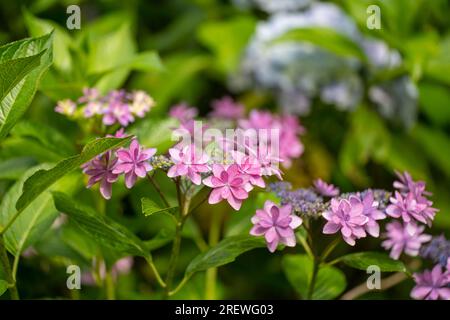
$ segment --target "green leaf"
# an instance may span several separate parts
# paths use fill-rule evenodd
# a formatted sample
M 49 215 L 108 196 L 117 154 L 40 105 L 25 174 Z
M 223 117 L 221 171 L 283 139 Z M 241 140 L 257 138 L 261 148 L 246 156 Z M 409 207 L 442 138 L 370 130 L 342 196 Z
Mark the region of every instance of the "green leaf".
M 246 235 L 239 236 L 235 236 L 224 239 L 220 243 L 194 258 L 188 266 L 186 271 L 186 275 L 189 276 L 197 272 L 206 270 L 210 268 L 218 267 L 232 262 L 240 255 L 252 249 L 265 247 L 266 244 L 263 238 Z
M 52 58 L 52 50 L 51 46 L 52 40 L 52 34 L 38 38 L 27 39 L 11 43 L 0 47 L 0 71 L 1 81 L 0 122 L 0 140 L 4 138 L 25 112 L 33 97 L 37 89 L 40 80 L 43 74 L 51 64 Z M 25 75 L 23 70 L 18 71 L 19 61 L 23 68 L 25 68 L 29 73 Z M 6 67 L 12 62 L 16 67 Z M 23 61 L 27 61 L 27 66 L 22 65 Z M 30 68 L 30 60 L 34 69 Z M 21 81 L 14 83 L 22 77 Z
M 282 265 L 283 270 L 292 286 L 303 298 L 307 297 L 313 273 L 313 261 L 306 255 L 287 255 L 283 256 Z M 337 268 L 330 266 L 321 266 L 318 270 L 314 287 L 313 293 L 311 298 L 323 300 L 332 299 L 340 295 L 345 290 L 346 284 L 346 280 L 344 274 Z
M 450 123 L 450 94 L 449 89 L 445 86 L 437 84 L 424 82 L 419 84 L 419 98 L 421 107 L 421 111 L 435 124 L 440 126 L 444 126 Z
M 37 241 L 49 228 L 58 214 L 53 204 L 52 198 L 50 192 L 44 192 L 35 199 L 20 215 L 6 232 L 4 236 L 5 240 L 5 245 L 9 252 L 15 256 L 19 255 L 28 247 Z M 15 213 L 15 204 L 21 193 L 24 181 L 38 170 L 49 167 L 49 165 L 41 165 L 32 168 L 25 173 L 23 177 L 10 188 L 2 200 L 0 207 L 0 225 L 6 225 Z
M 16 204 L 16 208 L 18 211 L 22 210 L 30 204 L 36 197 L 69 172 L 78 168 L 83 164 L 100 154 L 110 149 L 117 148 L 130 141 L 132 137 L 131 136 L 126 138 L 104 138 L 96 139 L 90 142 L 85 146 L 80 154 L 63 160 L 58 163 L 52 168 L 48 170 L 39 170 L 27 180 L 25 181 L 22 194 Z
M 450 150 L 450 138 L 444 131 L 440 130 L 433 129 L 423 125 L 418 125 L 413 128 L 412 135 L 415 139 L 423 152 L 427 155 L 434 165 L 440 169 L 448 177 L 450 177 L 450 163 L 448 159 L 448 155 L 444 150 Z
M 274 40 L 271 44 L 276 44 L 286 42 L 303 42 L 303 41 L 311 43 L 323 49 L 339 56 L 348 57 L 353 57 L 365 62 L 367 59 L 363 51 L 359 45 L 346 36 L 335 31 L 333 29 L 316 27 L 318 28 L 304 28 L 292 29 Z
M 25 171 L 35 163 L 33 159 L 29 157 L 14 157 L 16 158 L 11 158 L 0 162 L 0 179 L 4 179 L 15 180 L 19 178 L 25 173 Z
M 143 146 L 144 145 L 150 147 L 157 148 L 159 152 L 166 152 L 175 142 L 172 137 L 173 128 L 177 127 L 177 120 L 173 118 L 166 119 L 148 118 L 149 119 L 144 119 L 130 130 L 130 133 L 136 135 Z
M 160 213 L 164 213 L 169 215 L 172 216 L 168 211 L 169 211 L 178 207 L 174 206 L 176 207 L 169 207 L 163 208 L 150 199 L 148 198 L 143 198 L 141 199 L 142 211 L 145 216 L 149 216 Z
M 24 9 L 24 20 L 29 34 L 33 37 L 40 37 L 53 31 L 54 33 L 53 49 L 54 57 L 54 64 L 57 69 L 67 73 L 71 71 L 72 67 L 72 58 L 70 53 L 70 49 L 73 43 L 73 39 L 70 36 L 67 31 L 53 21 L 38 18 L 32 15 L 28 10 Z
M 62 157 L 67 157 L 74 154 L 76 151 L 74 146 L 70 140 L 63 134 L 54 128 L 50 126 L 30 121 L 20 121 L 14 128 L 11 132 L 11 135 L 21 137 L 26 137 L 36 141 L 48 150 L 50 150 L 56 154 L 60 155 Z
M 7 290 L 9 286 L 7 281 L 1 280 L 0 281 L 0 296 L 2 296 Z
M 391 259 L 389 256 L 383 253 L 375 252 L 362 252 L 360 253 L 356 253 L 350 254 L 343 256 L 340 260 L 347 265 L 353 268 L 366 271 L 369 266 L 374 265 L 378 266 L 382 272 L 407 272 L 407 269 L 401 261 Z
M 199 29 L 198 36 L 200 41 L 214 52 L 216 59 L 214 59 L 218 65 L 219 70 L 226 73 L 234 72 L 238 66 L 243 50 L 247 44 L 249 39 L 253 33 L 255 28 L 256 22 L 255 18 L 251 16 L 238 16 L 226 21 L 218 21 L 203 23 Z
M 152 259 L 144 243 L 125 227 L 106 216 L 100 214 L 93 209 L 80 204 L 63 193 L 54 191 L 53 196 L 56 208 L 60 211 L 66 213 L 74 223 L 90 237 L 103 246 L 121 254 L 134 255 L 141 256 L 148 259 Z

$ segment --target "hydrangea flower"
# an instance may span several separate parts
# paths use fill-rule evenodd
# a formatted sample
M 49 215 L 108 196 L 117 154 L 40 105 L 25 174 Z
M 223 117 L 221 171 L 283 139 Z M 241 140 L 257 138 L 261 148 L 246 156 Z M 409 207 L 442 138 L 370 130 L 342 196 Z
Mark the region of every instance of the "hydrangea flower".
M 423 190 L 425 189 L 425 182 L 421 181 L 416 182 L 414 181 L 409 173 L 405 171 L 403 174 L 397 171 L 394 172 L 397 176 L 399 180 L 394 181 L 393 186 L 397 189 L 402 193 L 408 193 L 408 192 L 416 190 L 416 189 Z
M 74 114 L 76 109 L 76 105 L 72 100 L 68 99 L 60 101 L 58 101 L 57 105 L 54 110 L 59 113 L 65 115 L 70 116 Z
M 226 96 L 221 99 L 213 101 L 212 106 L 214 110 L 210 113 L 210 117 L 230 120 L 234 120 L 241 119 L 244 115 L 245 109 L 243 105 L 236 103 L 230 96 Z
M 405 196 L 400 193 L 401 192 L 395 191 L 395 197 L 391 197 L 390 200 L 391 204 L 386 208 L 386 213 L 390 216 L 396 218 L 402 218 L 404 222 L 408 225 L 414 221 L 418 221 L 425 224 L 431 225 L 431 221 L 432 221 L 437 210 L 431 207 L 431 202 L 424 198 L 423 197 L 419 198 L 411 191 Z
M 264 235 L 269 251 L 274 253 L 279 243 L 285 244 L 286 246 L 293 247 L 296 245 L 296 240 L 294 230 L 302 224 L 302 219 L 292 213 L 292 207 L 289 205 L 279 207 L 271 201 L 267 200 L 264 205 L 264 210 L 258 209 L 255 214 L 251 219 L 251 221 L 254 225 L 250 232 L 251 235 L 256 236 L 260 236 Z
M 415 223 L 411 223 L 408 228 L 398 221 L 394 221 L 387 224 L 386 227 L 387 232 L 383 235 L 388 239 L 382 242 L 382 246 L 387 250 L 391 250 L 390 257 L 397 260 L 400 256 L 403 251 L 410 256 L 417 256 L 422 245 L 422 244 L 427 242 L 431 240 L 431 236 L 423 233 L 425 226 L 419 226 Z
M 108 105 L 108 106 L 103 112 L 103 123 L 106 125 L 112 125 L 117 122 L 123 126 L 127 126 L 135 120 L 127 104 L 124 104 L 118 101 L 117 101 Z
M 236 210 L 239 210 L 244 199 L 248 198 L 248 193 L 245 188 L 245 187 L 248 182 L 248 176 L 240 173 L 238 165 L 234 164 L 227 166 L 217 164 L 213 164 L 212 169 L 212 175 L 203 180 L 203 183 L 207 186 L 213 188 L 208 201 L 211 204 L 216 204 L 223 200 L 227 200 L 230 205 Z
M 149 163 L 149 159 L 156 153 L 156 149 L 152 148 L 148 149 L 143 149 L 135 138 L 131 143 L 128 149 L 121 149 L 115 152 L 118 159 L 118 161 L 113 171 L 114 174 L 125 174 L 125 183 L 128 189 L 134 186 L 138 176 L 142 178 L 146 176 L 147 172 L 153 169 Z
M 95 184 L 100 183 L 100 192 L 102 196 L 106 199 L 110 199 L 112 191 L 112 183 L 116 182 L 118 178 L 118 173 L 113 172 L 118 160 L 113 156 L 111 151 L 110 151 L 98 156 L 92 160 L 86 163 L 82 167 L 83 171 L 86 175 L 90 176 L 88 182 L 87 187 L 90 188 Z
M 420 251 L 420 256 L 424 258 L 430 259 L 436 263 L 440 263 L 444 268 L 450 260 L 450 241 L 446 239 L 444 235 L 440 235 L 442 236 L 433 237 L 430 243 L 422 247 Z
M 181 103 L 170 108 L 169 114 L 170 116 L 177 119 L 182 123 L 186 122 L 193 119 L 197 116 L 198 112 L 198 110 L 197 109 L 193 107 L 189 107 L 186 103 Z
M 363 213 L 364 207 L 362 203 L 356 203 L 352 204 L 348 200 L 344 199 L 339 200 L 333 197 L 330 204 L 330 210 L 325 211 L 322 215 L 328 221 L 323 228 L 323 234 L 333 234 L 339 231 L 341 231 L 343 238 L 349 245 L 354 246 L 355 244 L 355 239 L 364 237 L 366 236 L 365 225 L 369 219 Z
M 196 151 L 195 145 L 191 144 L 186 146 L 181 149 L 177 148 L 173 148 L 169 149 L 169 153 L 174 164 L 168 171 L 168 177 L 173 178 L 179 176 L 185 176 L 189 178 L 194 184 L 199 185 L 201 184 L 201 173 L 205 173 L 209 171 L 209 168 L 207 164 L 209 158 L 206 154 L 201 151 Z
M 363 205 L 363 214 L 369 219 L 365 225 L 365 229 L 370 235 L 374 237 L 378 237 L 379 235 L 380 227 L 376 220 L 381 220 L 386 218 L 386 216 L 383 212 L 378 209 L 378 202 L 374 200 L 373 192 L 366 192 L 364 196 L 350 196 L 349 201 L 353 205 L 360 203 Z
M 145 92 L 141 90 L 139 90 L 132 93 L 132 102 L 130 106 L 130 112 L 141 118 L 145 116 L 145 115 L 155 104 L 155 102 L 152 97 L 151 97 Z
M 319 178 L 314 181 L 314 186 L 316 191 L 323 196 L 330 197 L 334 197 L 338 195 L 339 195 L 339 188 L 335 187 L 333 184 L 329 184 L 325 182 L 321 179 Z
M 258 186 L 264 189 L 265 185 L 265 181 L 262 177 L 262 169 L 260 163 L 253 157 L 244 154 L 240 152 L 234 152 L 233 157 L 235 162 L 238 166 L 241 173 L 247 175 L 249 179 L 250 184 L 254 186 Z M 249 191 L 251 190 L 246 190 Z
M 426 270 L 422 273 L 416 273 L 413 275 L 416 285 L 411 292 L 411 297 L 415 299 L 424 300 L 436 300 L 440 299 L 445 300 L 450 300 L 450 289 L 449 285 L 450 283 L 448 278 L 449 272 L 443 272 L 442 267 L 438 264 L 431 270 L 433 271 Z

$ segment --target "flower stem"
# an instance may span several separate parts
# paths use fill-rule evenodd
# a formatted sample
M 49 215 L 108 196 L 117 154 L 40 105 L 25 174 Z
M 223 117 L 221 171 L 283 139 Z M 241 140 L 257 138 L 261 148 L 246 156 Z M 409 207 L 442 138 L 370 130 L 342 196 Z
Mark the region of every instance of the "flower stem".
M 114 280 L 112 276 L 111 271 L 106 271 L 105 278 L 105 284 L 106 296 L 107 300 L 114 300 L 116 299 L 115 294 Z
M 311 280 L 309 286 L 307 295 L 307 299 L 310 300 L 311 300 L 314 292 L 315 284 L 317 278 L 317 274 L 319 269 L 319 262 L 315 257 L 313 260 L 313 271 Z
M 0 238 L 0 262 L 4 271 L 6 275 L 7 280 L 9 284 L 9 289 L 10 295 L 12 300 L 19 300 L 19 294 L 17 288 L 16 283 L 13 278 L 10 264 L 5 247 L 3 235 L 1 235 Z
M 211 268 L 206 271 L 205 288 L 205 299 L 212 300 L 216 298 L 216 286 L 217 272 L 217 268 Z M 220 237 L 220 232 L 222 219 L 222 215 L 220 212 L 216 212 L 212 217 L 210 228 L 209 237 L 209 246 L 211 247 L 215 246 L 218 242 Z
M 164 203 L 167 207 L 170 207 L 170 205 L 163 193 L 161 189 L 154 179 L 153 180 L 153 176 L 149 174 L 147 174 L 148 179 L 152 185 L 158 193 L 160 197 Z
M 162 288 L 165 288 L 166 286 L 166 284 L 161 277 L 157 269 L 152 260 L 148 259 L 146 259 L 147 262 L 155 277 L 157 281 Z

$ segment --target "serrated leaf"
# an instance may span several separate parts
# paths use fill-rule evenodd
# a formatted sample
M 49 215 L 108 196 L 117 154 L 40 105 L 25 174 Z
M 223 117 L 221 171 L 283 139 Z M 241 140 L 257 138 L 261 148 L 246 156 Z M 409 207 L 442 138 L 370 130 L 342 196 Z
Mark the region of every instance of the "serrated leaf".
M 85 146 L 80 154 L 63 160 L 58 163 L 52 168 L 48 170 L 39 170 L 26 181 L 25 181 L 22 194 L 16 204 L 16 208 L 18 211 L 22 210 L 32 202 L 36 197 L 61 178 L 68 173 L 76 169 L 99 154 L 113 148 L 117 148 L 130 141 L 132 137 L 128 137 L 124 138 L 104 138 L 96 139 L 90 142 Z
M 309 256 L 297 254 L 299 255 L 287 255 L 283 256 L 282 264 L 283 270 L 292 286 L 303 298 L 307 298 L 310 285 L 313 273 L 313 262 Z M 332 299 L 340 295 L 344 290 L 346 286 L 346 280 L 344 274 L 337 268 L 330 266 L 321 266 L 318 270 L 313 292 L 311 298 L 321 300 Z
M 205 252 L 199 255 L 191 261 L 186 270 L 186 275 L 189 276 L 197 272 L 224 265 L 234 261 L 238 256 L 252 249 L 265 247 L 266 244 L 263 238 L 246 235 L 240 235 L 227 238 L 223 240 L 216 245 Z
M 361 47 L 354 41 L 342 34 L 332 29 L 328 28 L 312 27 L 314 28 L 299 28 L 290 30 L 273 41 L 272 43 L 275 44 L 286 42 L 306 42 L 310 43 L 339 56 L 357 58 L 362 61 L 366 61 L 367 59 Z
M 171 214 L 167 211 L 177 208 L 176 206 L 172 207 L 168 207 L 164 208 L 160 206 L 150 199 L 148 198 L 143 198 L 141 199 L 142 211 L 145 216 L 149 216 L 160 213 Z
M 152 259 L 144 243 L 125 227 L 106 216 L 100 214 L 91 208 L 80 204 L 63 193 L 54 191 L 53 196 L 56 208 L 60 211 L 68 215 L 73 222 L 90 237 L 104 247 L 109 248 L 118 253 L 139 256 L 149 259 Z
M 17 59 L 31 59 L 33 64 L 38 63 L 31 69 L 27 66 L 28 74 L 24 77 L 23 70 L 21 71 L 22 79 L 13 86 L 11 86 L 15 81 L 10 82 L 13 75 L 12 70 L 8 71 L 8 76 L 1 72 L 0 75 L 2 79 L 1 85 L 2 91 L 0 105 L 0 140 L 4 138 L 26 111 L 34 96 L 43 73 L 47 70 L 51 63 L 52 59 L 52 33 L 39 38 L 26 39 L 4 45 L 0 49 L 0 63 L 2 66 L 12 61 L 17 61 Z
M 340 260 L 347 265 L 353 268 L 366 271 L 369 266 L 374 265 L 378 266 L 382 272 L 407 272 L 405 265 L 400 261 L 391 259 L 387 254 L 376 252 L 363 252 L 357 253 L 350 254 L 343 256 Z
M 44 192 L 36 198 L 36 200 L 27 207 L 4 234 L 6 249 L 15 256 L 19 255 L 28 247 L 38 240 L 41 235 L 49 229 L 54 220 L 58 215 L 57 211 L 54 207 L 50 193 Z M 0 207 L 0 225 L 6 225 L 11 218 L 15 213 L 15 204 L 21 193 L 24 181 L 36 171 L 49 166 L 47 165 L 41 165 L 28 170 L 23 177 L 10 188 L 2 200 Z

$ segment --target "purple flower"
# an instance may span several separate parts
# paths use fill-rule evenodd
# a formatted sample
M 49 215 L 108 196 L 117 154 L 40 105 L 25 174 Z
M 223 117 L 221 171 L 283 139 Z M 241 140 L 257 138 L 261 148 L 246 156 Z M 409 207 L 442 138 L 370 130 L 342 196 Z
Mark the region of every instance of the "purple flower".
M 422 244 L 427 242 L 431 240 L 431 236 L 423 233 L 425 226 L 419 226 L 415 223 L 411 223 L 408 227 L 404 226 L 401 222 L 395 221 L 387 224 L 386 227 L 387 233 L 383 235 L 388 239 L 382 242 L 382 246 L 387 250 L 391 249 L 390 256 L 394 259 L 398 259 L 403 251 L 410 256 L 417 256 L 422 245 Z
M 201 151 L 197 151 L 194 144 L 183 147 L 182 149 L 176 148 L 169 149 L 169 153 L 174 164 L 168 171 L 168 177 L 173 178 L 179 176 L 187 176 L 194 184 L 199 185 L 201 184 L 201 177 L 200 173 L 204 173 L 209 171 L 209 168 L 207 164 L 208 160 L 209 160 L 207 155 Z
M 440 263 L 444 268 L 450 260 L 450 241 L 447 240 L 444 235 L 440 235 L 442 236 L 437 236 L 432 238 L 431 242 L 421 248 L 420 253 L 421 257 L 425 258 L 430 259 L 436 263 Z
M 415 182 L 412 178 L 410 174 L 406 171 L 402 174 L 400 172 L 396 171 L 395 173 L 397 176 L 399 180 L 398 181 L 394 181 L 393 186 L 397 189 L 402 193 L 407 193 L 411 191 L 413 191 L 417 189 L 421 190 L 420 189 L 424 190 L 425 188 L 425 182 L 421 181 Z
M 113 172 L 113 168 L 114 169 L 117 162 L 117 158 L 113 157 L 111 151 L 105 153 L 84 164 L 82 167 L 85 174 L 90 176 L 88 182 L 87 187 L 90 188 L 94 185 L 99 182 L 100 184 L 100 192 L 105 199 L 111 199 L 112 185 L 118 178 L 118 174 Z
M 423 197 L 419 197 L 411 191 L 405 196 L 400 193 L 401 192 L 395 191 L 395 197 L 391 197 L 390 200 L 391 204 L 386 208 L 386 213 L 390 216 L 396 218 L 402 218 L 405 223 L 409 224 L 414 221 L 418 221 L 425 224 L 431 225 L 431 221 L 432 221 L 437 210 L 431 207 L 432 202 Z
M 378 202 L 374 200 L 373 192 L 369 191 L 368 193 L 367 191 L 362 199 L 361 196 L 350 196 L 349 199 L 350 203 L 353 205 L 360 203 L 363 205 L 363 214 L 369 219 L 365 225 L 365 229 L 370 235 L 374 237 L 378 237 L 380 228 L 376 220 L 381 220 L 386 218 L 386 215 L 382 211 L 378 210 Z
M 211 117 L 224 119 L 231 120 L 236 120 L 242 118 L 244 115 L 244 106 L 235 102 L 231 97 L 227 96 L 219 100 L 215 100 L 212 104 L 213 110 L 210 114 Z
M 447 286 L 449 285 L 448 272 L 443 272 L 442 267 L 438 264 L 431 270 L 433 271 L 426 270 L 422 273 L 416 273 L 413 275 L 416 285 L 411 292 L 411 297 L 415 299 L 422 300 L 436 300 L 440 299 L 445 300 L 450 300 L 450 288 Z
M 260 209 L 256 210 L 256 214 L 251 218 L 251 221 L 254 225 L 250 232 L 251 235 L 256 236 L 260 236 L 264 235 L 270 252 L 274 252 L 280 242 L 290 247 L 294 247 L 296 244 L 296 240 L 294 230 L 302 224 L 302 219 L 292 213 L 292 209 L 290 205 L 287 205 L 279 207 L 269 200 L 267 200 L 264 205 L 264 210 Z
M 182 103 L 172 107 L 169 112 L 169 115 L 174 118 L 178 119 L 181 123 L 184 123 L 190 120 L 192 120 L 196 117 L 198 113 L 197 109 L 193 107 L 189 107 L 186 103 Z
M 314 181 L 314 186 L 317 192 L 322 195 L 328 197 L 333 197 L 339 195 L 339 189 L 332 184 L 329 184 L 325 182 L 321 179 L 319 178 Z
M 103 111 L 104 115 L 103 116 L 103 123 L 106 125 L 112 125 L 117 122 L 121 125 L 125 127 L 130 123 L 134 121 L 134 117 L 131 113 L 128 105 L 123 103 L 120 101 L 115 101 L 110 103 L 108 107 Z
M 212 175 L 203 180 L 203 183 L 207 186 L 213 188 L 208 201 L 211 204 L 215 204 L 223 200 L 227 200 L 230 205 L 236 210 L 239 210 L 244 199 L 248 198 L 248 193 L 245 188 L 245 187 L 248 182 L 248 177 L 240 172 L 238 165 L 234 164 L 227 167 L 215 163 L 212 167 Z
M 83 88 L 83 94 L 78 100 L 79 103 L 85 103 L 93 101 L 98 101 L 96 100 L 100 99 L 100 95 L 98 90 L 94 88 Z
M 116 152 L 118 162 L 113 170 L 113 174 L 118 174 L 125 173 L 125 183 L 128 188 L 132 188 L 136 181 L 138 176 L 142 178 L 146 176 L 147 172 L 153 169 L 148 160 L 157 152 L 154 148 L 143 150 L 135 138 L 131 143 L 129 149 L 121 149 Z
M 348 200 L 344 199 L 338 200 L 332 197 L 331 201 L 330 210 L 324 212 L 323 217 L 328 221 L 325 225 L 323 231 L 324 234 L 334 234 L 340 230 L 344 240 L 351 246 L 355 245 L 355 239 L 364 237 L 366 236 L 365 229 L 365 224 L 369 221 L 368 217 L 363 214 L 364 207 L 362 203 L 351 204 Z

